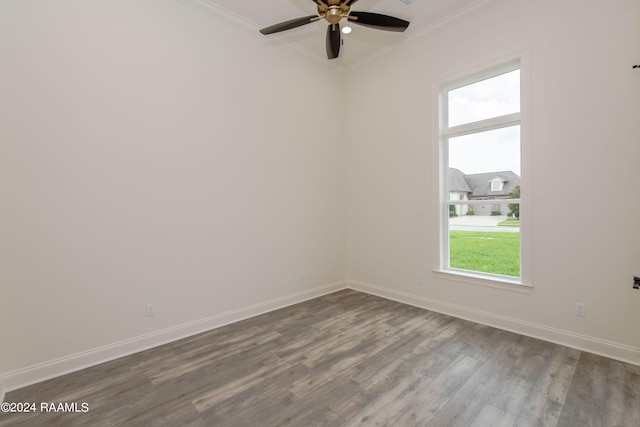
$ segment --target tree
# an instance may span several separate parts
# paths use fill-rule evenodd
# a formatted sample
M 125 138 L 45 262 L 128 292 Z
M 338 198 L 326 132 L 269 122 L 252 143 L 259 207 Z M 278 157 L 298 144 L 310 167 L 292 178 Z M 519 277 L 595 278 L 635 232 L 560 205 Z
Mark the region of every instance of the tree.
M 520 212 L 519 211 L 520 204 L 518 203 L 516 204 L 508 204 L 508 207 L 510 211 L 511 216 L 516 217 L 514 218 L 519 219 Z M 521 195 L 521 190 L 520 185 L 519 185 L 514 188 L 514 190 L 509 194 L 509 198 L 515 199 L 519 199 Z

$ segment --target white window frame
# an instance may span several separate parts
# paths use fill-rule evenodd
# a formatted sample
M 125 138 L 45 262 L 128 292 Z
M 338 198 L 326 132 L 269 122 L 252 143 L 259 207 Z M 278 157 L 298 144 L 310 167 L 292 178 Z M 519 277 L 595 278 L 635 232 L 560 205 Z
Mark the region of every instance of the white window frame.
M 437 105 L 435 109 L 436 115 L 435 158 L 437 162 L 435 181 L 436 185 L 438 221 L 436 225 L 437 247 L 433 272 L 436 277 L 448 280 L 522 292 L 530 292 L 532 286 L 531 271 L 531 212 L 529 200 L 532 191 L 529 179 L 528 117 L 529 105 L 529 58 L 528 51 L 522 51 L 518 54 L 465 74 L 461 77 L 434 83 L 434 92 Z M 449 205 L 469 205 L 486 203 L 486 200 L 449 201 L 448 188 L 448 140 L 454 137 L 503 128 L 520 124 L 521 183 L 524 198 L 501 201 L 491 201 L 501 204 L 520 203 L 520 278 L 488 273 L 455 269 L 449 267 Z M 450 127 L 445 126 L 448 122 L 448 91 L 506 73 L 520 68 L 520 97 L 521 105 L 520 112 Z

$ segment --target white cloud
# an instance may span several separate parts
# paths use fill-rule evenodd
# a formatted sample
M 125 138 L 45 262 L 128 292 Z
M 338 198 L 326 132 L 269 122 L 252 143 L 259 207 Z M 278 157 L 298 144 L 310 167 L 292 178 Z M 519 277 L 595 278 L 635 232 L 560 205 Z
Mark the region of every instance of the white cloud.
M 520 69 L 449 91 L 448 101 L 449 105 L 449 127 L 513 113 L 520 111 L 520 93 L 519 89 L 520 79 Z
M 466 174 L 511 170 L 520 176 L 520 126 L 509 127 L 449 139 L 449 166 L 459 169 Z

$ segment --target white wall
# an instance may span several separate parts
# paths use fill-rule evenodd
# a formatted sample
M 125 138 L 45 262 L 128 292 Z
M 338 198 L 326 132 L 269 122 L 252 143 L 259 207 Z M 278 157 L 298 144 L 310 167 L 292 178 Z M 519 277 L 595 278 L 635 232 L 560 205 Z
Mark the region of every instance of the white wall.
M 640 273 L 640 196 L 636 187 L 640 181 L 640 121 L 640 71 L 631 68 L 640 61 L 640 4 L 635 0 L 510 1 L 480 15 L 359 66 L 347 75 L 348 147 L 348 224 L 349 278 L 358 288 L 495 325 L 586 348 L 640 363 L 640 293 L 632 289 L 632 276 Z M 532 262 L 533 292 L 526 294 L 444 280 L 432 274 L 437 246 L 434 182 L 434 83 L 480 69 L 523 48 L 529 52 L 531 80 L 529 128 L 523 130 L 530 139 L 529 161 L 531 185 L 523 189 L 532 203 Z M 575 317 L 575 302 L 587 304 L 587 317 Z M 416 286 L 416 276 L 425 276 L 425 286 Z
M 346 278 L 343 143 L 317 122 L 319 112 L 333 112 L 339 125 L 343 107 L 335 102 L 342 88 L 327 84 L 336 71 L 293 51 L 265 46 L 260 35 L 199 12 L 175 0 L 39 1 L 8 0 L 0 2 L 0 213 L 0 316 L 0 376 L 16 371 L 276 299 L 311 291 Z M 145 303 L 156 303 L 156 317 L 145 317 Z
M 351 286 L 465 317 L 640 362 L 640 293 L 631 289 L 631 275 L 640 273 L 638 181 L 640 74 L 637 70 L 640 8 L 636 0 L 539 2 L 513 0 L 431 36 L 415 40 L 341 76 L 338 71 L 288 50 L 265 45 L 258 35 L 194 10 L 175 0 L 47 1 L 0 1 L 0 323 L 0 378 L 8 388 L 93 360 L 77 356 L 121 343 L 116 352 L 154 344 L 154 334 L 211 319 L 202 327 L 233 318 L 231 314 L 255 312 L 341 285 L 349 277 Z M 530 166 L 533 227 L 533 293 L 525 294 L 442 280 L 432 275 L 436 238 L 434 226 L 433 83 L 468 72 L 523 48 L 529 49 L 531 62 Z M 337 138 L 317 122 L 318 112 L 333 111 L 338 119 L 348 112 L 347 134 Z M 574 316 L 574 302 L 587 303 L 587 318 Z M 155 301 L 158 315 L 145 318 L 144 304 Z M 321 83 L 339 78 L 348 83 L 346 89 Z M 426 278 L 423 287 L 415 285 L 418 273 Z

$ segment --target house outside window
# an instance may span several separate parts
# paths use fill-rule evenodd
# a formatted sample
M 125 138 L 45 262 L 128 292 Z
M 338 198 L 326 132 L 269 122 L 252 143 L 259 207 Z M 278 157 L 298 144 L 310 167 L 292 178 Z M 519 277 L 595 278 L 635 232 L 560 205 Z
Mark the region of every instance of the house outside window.
M 522 284 L 522 241 L 519 222 L 521 177 L 521 60 L 517 59 L 439 86 L 439 188 L 440 199 L 438 206 L 443 214 L 439 215 L 439 253 L 437 272 L 513 284 Z

